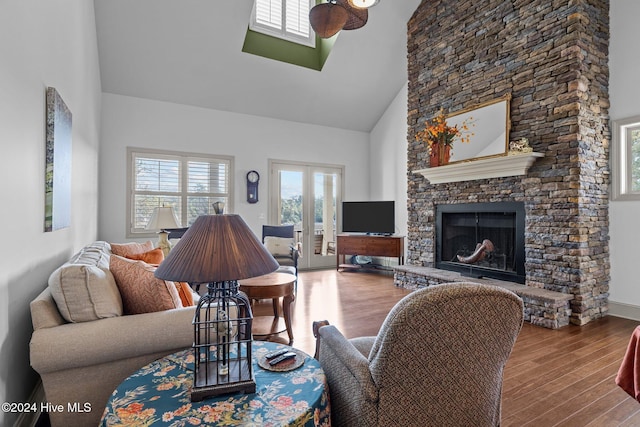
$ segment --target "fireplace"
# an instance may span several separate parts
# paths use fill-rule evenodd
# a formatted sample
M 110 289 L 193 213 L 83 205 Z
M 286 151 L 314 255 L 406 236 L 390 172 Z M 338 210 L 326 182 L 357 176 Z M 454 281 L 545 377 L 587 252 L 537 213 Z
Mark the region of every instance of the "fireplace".
M 524 266 L 525 262 L 524 247 L 525 215 L 524 202 L 497 202 L 493 203 L 444 204 L 436 205 L 436 268 L 455 271 L 470 277 L 488 277 L 520 283 L 525 283 L 525 275 Z

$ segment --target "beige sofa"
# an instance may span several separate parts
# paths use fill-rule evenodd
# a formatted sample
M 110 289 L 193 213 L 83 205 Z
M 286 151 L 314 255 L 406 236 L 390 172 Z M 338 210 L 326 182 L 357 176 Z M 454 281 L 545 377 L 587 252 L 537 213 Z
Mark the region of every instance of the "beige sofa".
M 51 276 L 48 287 L 30 304 L 34 332 L 30 344 L 30 364 L 41 376 L 47 402 L 52 405 L 62 405 L 63 410 L 59 412 L 48 411 L 52 426 L 87 426 L 98 425 L 108 398 L 121 381 L 146 364 L 163 356 L 192 345 L 193 335 L 192 323 L 194 307 L 187 307 L 142 314 L 122 315 L 122 304 L 113 277 L 108 271 L 110 248 L 107 242 L 96 242 L 84 248 Z M 71 302 L 67 291 L 60 289 L 74 280 L 82 284 L 80 297 Z M 80 305 L 84 297 L 88 303 Z

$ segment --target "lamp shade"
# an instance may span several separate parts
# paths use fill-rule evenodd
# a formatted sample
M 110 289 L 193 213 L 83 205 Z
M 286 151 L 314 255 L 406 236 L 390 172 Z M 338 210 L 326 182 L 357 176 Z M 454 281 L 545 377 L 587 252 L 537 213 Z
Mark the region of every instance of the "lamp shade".
M 335 2 L 322 3 L 315 6 L 310 10 L 309 19 L 311 26 L 317 35 L 322 38 L 330 38 L 339 32 L 345 25 L 349 17 L 349 15 L 346 9 Z
M 151 217 L 148 223 L 147 222 L 146 230 L 162 230 L 172 228 L 179 228 L 180 226 L 174 210 L 172 207 L 155 207 Z
M 198 217 L 165 259 L 155 271 L 155 276 L 165 280 L 195 283 L 207 283 L 239 280 L 271 273 L 279 267 L 278 263 L 239 215 L 227 214 L 220 215 L 205 215 Z

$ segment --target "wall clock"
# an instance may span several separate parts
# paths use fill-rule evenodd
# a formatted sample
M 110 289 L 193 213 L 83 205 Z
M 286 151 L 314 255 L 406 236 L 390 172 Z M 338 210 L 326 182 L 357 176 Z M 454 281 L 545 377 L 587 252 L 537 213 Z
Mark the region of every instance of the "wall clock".
M 257 171 L 252 170 L 247 173 L 246 177 L 247 185 L 247 203 L 254 203 L 258 202 L 258 189 L 259 181 L 260 177 Z

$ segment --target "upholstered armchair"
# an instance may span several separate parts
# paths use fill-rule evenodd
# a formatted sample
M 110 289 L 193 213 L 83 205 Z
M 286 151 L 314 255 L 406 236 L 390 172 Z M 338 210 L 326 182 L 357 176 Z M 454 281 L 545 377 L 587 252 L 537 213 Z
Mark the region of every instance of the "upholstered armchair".
M 466 283 L 452 283 L 420 289 L 404 297 L 389 313 L 376 337 L 364 337 L 347 340 L 333 325 L 321 326 L 327 322 L 314 322 L 314 333 L 317 339 L 316 355 L 326 374 L 331 396 L 332 425 L 339 426 L 496 426 L 500 424 L 503 370 L 521 328 L 523 319 L 523 302 L 515 293 L 498 287 Z
M 298 259 L 301 254 L 301 249 L 299 244 L 295 241 L 294 234 L 294 225 L 263 225 L 262 234 L 262 241 L 267 249 L 281 266 L 285 266 L 292 267 L 292 273 L 297 275 Z

